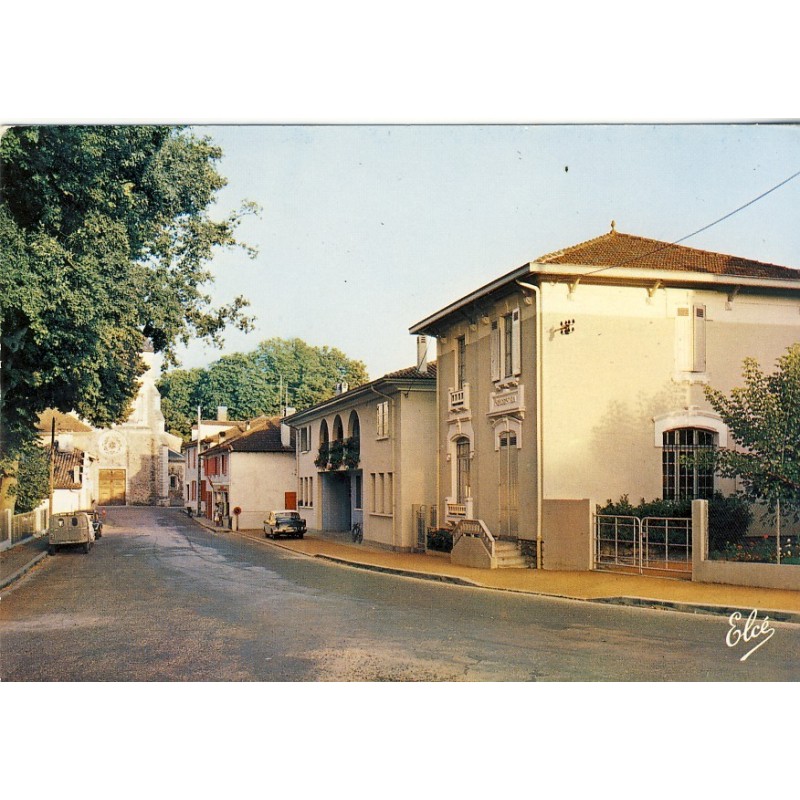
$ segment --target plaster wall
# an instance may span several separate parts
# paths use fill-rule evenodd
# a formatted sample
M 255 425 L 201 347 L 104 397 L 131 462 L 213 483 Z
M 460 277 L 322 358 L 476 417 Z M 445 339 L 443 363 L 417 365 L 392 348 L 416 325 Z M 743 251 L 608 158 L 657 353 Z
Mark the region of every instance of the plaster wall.
M 295 460 L 294 454 L 277 452 L 263 453 L 234 452 L 229 453 L 229 503 L 231 511 L 237 506 L 243 509 L 238 521 L 239 529 L 260 529 L 269 511 L 283 509 L 285 504 L 285 492 L 295 491 L 296 483 Z

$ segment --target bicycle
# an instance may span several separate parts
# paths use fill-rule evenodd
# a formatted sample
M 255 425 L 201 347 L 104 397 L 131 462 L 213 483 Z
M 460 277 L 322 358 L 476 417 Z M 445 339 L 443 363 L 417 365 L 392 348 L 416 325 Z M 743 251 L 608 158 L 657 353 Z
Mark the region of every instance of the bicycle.
M 363 530 L 362 525 L 359 521 L 353 524 L 351 531 L 352 537 L 353 542 L 357 543 L 361 543 L 363 540 Z

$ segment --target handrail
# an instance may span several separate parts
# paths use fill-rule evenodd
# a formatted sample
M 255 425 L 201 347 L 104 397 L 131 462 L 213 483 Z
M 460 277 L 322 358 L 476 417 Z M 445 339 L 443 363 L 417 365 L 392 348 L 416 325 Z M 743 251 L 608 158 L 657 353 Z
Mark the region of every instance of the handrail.
M 463 519 L 458 522 L 453 534 L 453 549 L 462 536 L 468 536 L 476 538 L 480 538 L 489 555 L 493 558 L 495 557 L 495 546 L 496 540 L 485 524 L 483 520 L 479 520 Z

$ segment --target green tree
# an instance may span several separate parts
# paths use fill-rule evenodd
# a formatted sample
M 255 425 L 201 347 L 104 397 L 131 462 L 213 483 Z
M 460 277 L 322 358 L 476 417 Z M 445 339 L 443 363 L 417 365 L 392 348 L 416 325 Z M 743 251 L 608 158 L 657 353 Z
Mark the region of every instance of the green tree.
M 11 491 L 16 500 L 15 507 L 15 513 L 24 513 L 37 508 L 42 501 L 49 496 L 49 451 L 43 447 L 36 440 L 28 440 L 21 446 L 16 465 L 16 478 Z
M 226 181 L 216 170 L 222 152 L 207 138 L 197 138 L 186 129 L 169 126 L 39 126 L 8 129 L 0 142 L 0 359 L 2 447 L 0 478 L 9 477 L 22 443 L 33 436 L 37 415 L 47 407 L 76 411 L 97 426 L 125 420 L 144 368 L 140 355 L 143 335 L 173 364 L 175 344 L 199 337 L 220 345 L 222 330 L 230 323 L 249 330 L 252 321 L 243 312 L 248 302 L 239 296 L 229 305 L 214 308 L 204 288 L 213 280 L 206 264 L 216 249 L 242 247 L 249 257 L 255 252 L 236 241 L 235 232 L 243 216 L 256 210 L 250 203 L 221 221 L 210 219 L 207 210 Z
M 747 357 L 743 364 L 744 387 L 732 389 L 729 397 L 716 389 L 706 386 L 706 397 L 726 424 L 737 447 L 720 449 L 716 455 L 716 468 L 723 476 L 740 478 L 744 494 L 751 502 L 764 502 L 771 513 L 776 512 L 779 502 L 781 514 L 792 515 L 796 522 L 800 517 L 800 342 L 790 347 L 776 362 L 776 369 L 770 374 L 764 373 L 755 359 Z
M 262 415 L 277 415 L 287 400 L 289 405 L 298 409 L 306 408 L 331 397 L 338 382 L 344 380 L 352 387 L 365 383 L 368 378 L 364 362 L 352 360 L 338 349 L 311 346 L 299 339 L 288 340 L 274 338 L 262 342 L 252 353 L 225 355 L 206 369 L 176 370 L 165 373 L 158 385 L 162 398 L 162 408 L 168 428 L 186 439 L 196 418 L 198 405 L 202 406 L 204 418 L 216 412 L 217 406 L 226 406 L 231 419 L 247 419 Z

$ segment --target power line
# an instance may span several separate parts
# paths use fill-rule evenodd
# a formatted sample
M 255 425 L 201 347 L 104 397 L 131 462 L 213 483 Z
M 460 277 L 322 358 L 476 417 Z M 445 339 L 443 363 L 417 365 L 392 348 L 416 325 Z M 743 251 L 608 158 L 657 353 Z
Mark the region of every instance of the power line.
M 584 276 L 593 275 L 609 269 L 619 267 L 654 254 L 685 241 L 690 238 L 700 233 L 705 231 L 736 214 L 767 196 L 799 176 L 800 176 L 800 171 L 798 171 L 751 200 L 712 222 L 672 242 L 663 245 L 648 252 L 625 260 L 617 264 L 600 268 L 583 274 Z

